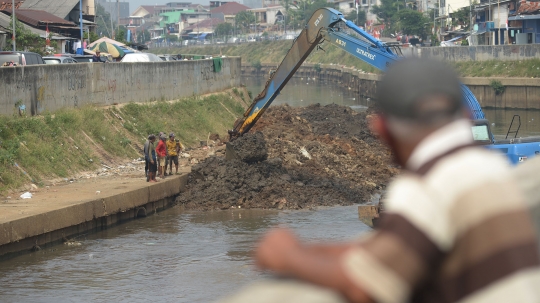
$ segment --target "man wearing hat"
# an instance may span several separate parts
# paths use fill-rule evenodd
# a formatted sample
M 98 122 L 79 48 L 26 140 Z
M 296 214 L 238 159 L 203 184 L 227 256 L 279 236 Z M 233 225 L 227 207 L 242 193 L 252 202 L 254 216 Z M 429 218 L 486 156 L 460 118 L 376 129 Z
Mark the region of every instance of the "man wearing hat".
M 389 186 L 381 223 L 373 233 L 361 240 L 343 244 L 313 245 L 302 243 L 289 229 L 279 228 L 269 232 L 258 245 L 255 256 L 257 267 L 296 280 L 292 282 L 283 279 L 260 283 L 223 302 L 369 302 L 540 302 L 540 261 L 534 228 L 519 187 L 511 176 L 509 164 L 503 156 L 474 145 L 468 113 L 464 105 L 459 80 L 452 69 L 440 62 L 416 59 L 404 59 L 392 65 L 378 85 L 377 105 L 379 112 L 370 119 L 371 128 L 390 148 L 403 171 Z
M 98 50 L 96 50 L 95 53 L 92 58 L 92 62 L 105 62 L 105 61 L 101 59 L 100 55 L 100 51 Z

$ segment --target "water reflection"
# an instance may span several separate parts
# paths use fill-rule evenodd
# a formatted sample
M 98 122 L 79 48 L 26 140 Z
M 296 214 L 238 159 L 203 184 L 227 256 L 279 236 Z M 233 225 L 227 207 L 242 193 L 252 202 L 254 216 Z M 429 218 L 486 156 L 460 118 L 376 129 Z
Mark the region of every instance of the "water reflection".
M 364 110 L 367 108 L 369 101 L 359 98 L 331 82 L 321 82 L 317 80 L 306 78 L 292 78 L 277 97 L 272 104 L 277 105 L 288 104 L 295 107 L 307 106 L 311 104 L 320 103 L 321 105 L 334 104 L 349 106 L 356 110 Z M 263 90 L 266 80 L 261 77 L 253 77 L 249 78 L 243 78 L 242 81 L 252 93 L 254 97 Z
M 324 208 L 314 211 L 300 211 L 234 210 L 199 213 L 183 211 L 179 208 L 173 208 L 146 218 L 126 223 L 79 239 L 83 245 L 73 246 L 60 245 L 49 249 L 18 257 L 2 263 L 0 271 L 0 297 L 2 302 L 36 301 L 43 302 L 74 301 L 93 302 L 145 302 L 149 301 L 170 302 L 207 302 L 236 290 L 242 285 L 261 278 L 263 274 L 252 269 L 251 251 L 258 238 L 270 227 L 280 224 L 284 224 L 294 229 L 303 239 L 311 241 L 342 241 L 349 240 L 370 229 L 358 220 L 356 206 L 347 207 Z

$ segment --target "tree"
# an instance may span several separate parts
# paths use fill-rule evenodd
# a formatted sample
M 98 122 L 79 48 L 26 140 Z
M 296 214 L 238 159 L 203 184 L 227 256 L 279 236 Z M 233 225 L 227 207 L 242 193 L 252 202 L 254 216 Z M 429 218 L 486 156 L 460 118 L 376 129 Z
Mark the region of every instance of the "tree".
M 451 14 L 452 20 L 452 25 L 456 26 L 459 25 L 463 28 L 467 28 L 469 27 L 471 22 L 470 17 L 470 8 L 471 7 L 467 6 L 462 8 Z
M 249 32 L 250 25 L 255 23 L 256 18 L 255 17 L 254 13 L 250 11 L 241 11 L 235 16 L 235 20 L 236 24 L 242 28 L 247 32 Z
M 409 9 L 399 11 L 396 16 L 398 19 L 399 25 L 403 33 L 409 35 L 418 35 L 425 39 L 426 33 L 426 27 L 425 23 L 429 23 L 430 20 L 420 12 Z
M 99 39 L 99 36 L 94 32 L 85 32 L 84 34 L 84 38 L 89 40 L 87 41 L 90 43 L 91 43 Z
M 398 0 L 380 0 L 381 4 L 372 6 L 371 12 L 376 15 L 379 22 L 384 23 L 386 28 L 390 31 L 396 30 L 392 28 L 395 14 L 397 14 L 399 6 L 395 3 L 402 3 Z
M 38 53 L 44 55 L 45 53 L 46 39 L 42 38 L 38 35 L 33 33 L 22 24 L 24 23 L 20 22 L 15 16 L 15 20 L 16 46 L 18 50 L 25 50 Z M 13 17 L 12 15 L 11 21 L 12 23 Z
M 119 42 L 121 42 L 127 44 L 128 42 L 126 41 L 127 35 L 127 28 L 124 26 L 120 26 L 115 34 L 115 35 L 114 39 Z
M 137 33 L 137 42 L 141 44 L 146 42 L 149 41 L 150 41 L 150 34 L 148 30 L 147 29 L 143 29 L 145 30 L 139 31 Z
M 233 29 L 233 28 L 232 24 L 225 22 L 226 23 L 222 23 L 218 24 L 215 28 L 214 33 L 217 37 L 227 37 L 232 33 Z
M 114 27 L 111 22 L 111 17 L 109 13 L 105 11 L 104 7 L 98 4 L 97 3 L 96 10 L 96 18 L 97 28 L 96 30 L 98 35 L 101 36 L 105 35 L 109 37 L 113 37 L 112 36 L 113 29 L 111 29 L 111 25 Z
M 366 19 L 366 14 L 365 10 L 361 9 L 360 9 L 357 15 L 357 11 L 355 10 L 350 11 L 345 18 L 348 20 L 352 21 L 358 26 L 362 26 L 366 23 L 367 17 Z

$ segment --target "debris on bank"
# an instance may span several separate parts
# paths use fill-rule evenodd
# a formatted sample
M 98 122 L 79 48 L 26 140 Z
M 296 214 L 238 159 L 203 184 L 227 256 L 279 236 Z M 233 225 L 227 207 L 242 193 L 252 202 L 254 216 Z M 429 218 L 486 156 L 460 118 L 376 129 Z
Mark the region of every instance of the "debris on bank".
M 179 196 L 176 201 L 187 209 L 204 210 L 243 208 L 308 209 L 319 206 L 344 205 L 369 202 L 374 194 L 384 189 L 389 181 L 399 170 L 392 162 L 392 157 L 388 149 L 369 131 L 366 120 L 368 113 L 356 113 L 348 107 L 333 105 L 321 106 L 317 104 L 303 108 L 293 108 L 289 106 L 278 106 L 269 108 L 249 133 L 231 143 L 240 159 L 228 160 L 222 155 L 213 156 L 192 167 L 186 191 Z

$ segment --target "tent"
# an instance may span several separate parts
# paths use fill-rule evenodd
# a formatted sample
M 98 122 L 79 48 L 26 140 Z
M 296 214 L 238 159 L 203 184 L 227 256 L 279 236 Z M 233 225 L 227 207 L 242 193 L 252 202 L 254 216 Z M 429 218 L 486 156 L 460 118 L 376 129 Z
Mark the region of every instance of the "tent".
M 107 42 L 113 44 L 114 44 L 121 47 L 126 46 L 126 45 L 113 39 L 111 39 L 107 37 L 103 37 L 93 42 L 87 46 L 87 48 L 91 48 L 96 44 L 100 43 L 101 42 Z

